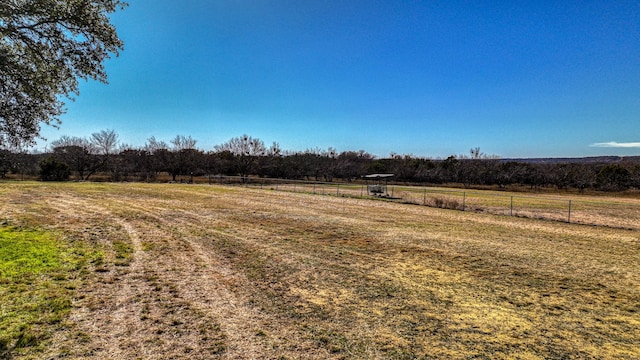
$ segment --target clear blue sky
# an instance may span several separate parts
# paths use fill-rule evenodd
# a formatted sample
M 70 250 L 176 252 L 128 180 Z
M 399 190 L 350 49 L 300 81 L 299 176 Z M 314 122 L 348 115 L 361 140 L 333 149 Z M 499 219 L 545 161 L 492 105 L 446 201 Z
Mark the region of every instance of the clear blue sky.
M 288 150 L 335 147 L 338 151 L 362 149 L 383 158 L 393 152 L 434 158 L 467 153 L 472 146 L 502 157 L 571 157 L 602 155 L 640 155 L 640 3 L 636 1 L 480 1 L 238 0 L 130 0 L 130 7 L 112 17 L 126 46 L 121 55 L 106 62 L 110 85 L 93 82 L 82 83 L 76 102 L 69 102 L 60 131 L 45 127 L 43 135 L 53 141 L 62 135 L 87 136 L 102 129 L 115 129 L 124 143 L 141 147 L 150 136 L 167 141 L 180 134 L 198 139 L 198 147 L 205 150 L 245 133 Z

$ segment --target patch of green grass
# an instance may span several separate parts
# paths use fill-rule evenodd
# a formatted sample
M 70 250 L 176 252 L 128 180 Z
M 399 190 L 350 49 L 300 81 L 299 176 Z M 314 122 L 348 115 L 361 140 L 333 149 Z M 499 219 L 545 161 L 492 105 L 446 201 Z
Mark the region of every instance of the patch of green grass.
M 87 258 L 85 250 L 64 242 L 54 233 L 30 229 L 22 229 L 4 226 L 0 229 L 0 358 L 41 350 L 52 332 L 63 324 L 72 306 L 72 293 L 76 286 L 76 273 L 83 268 Z
M 49 271 L 60 266 L 60 259 L 59 252 L 54 239 L 41 232 L 33 231 L 19 231 L 13 228 L 4 228 L 0 230 L 0 273 L 3 278 L 12 279 L 19 276 L 34 275 Z
M 128 266 L 132 260 L 132 256 L 134 252 L 134 249 L 131 244 L 123 241 L 114 241 L 113 246 L 115 253 L 115 266 Z

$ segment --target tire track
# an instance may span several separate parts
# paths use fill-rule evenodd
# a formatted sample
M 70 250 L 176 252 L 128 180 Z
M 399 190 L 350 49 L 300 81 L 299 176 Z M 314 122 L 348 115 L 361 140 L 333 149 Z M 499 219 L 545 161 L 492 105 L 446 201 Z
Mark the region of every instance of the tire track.
M 234 359 L 264 359 L 278 357 L 274 349 L 278 347 L 278 354 L 285 352 L 286 342 L 294 341 L 297 345 L 305 342 L 271 315 L 265 313 L 250 304 L 250 300 L 244 295 L 234 292 L 231 288 L 247 288 L 251 286 L 249 280 L 240 272 L 232 268 L 230 263 L 213 248 L 202 243 L 204 239 L 208 242 L 223 238 L 247 241 L 224 231 L 207 228 L 206 237 L 191 235 L 192 229 L 202 229 L 205 223 L 210 223 L 212 219 L 205 215 L 181 209 L 171 208 L 171 212 L 179 211 L 179 216 L 172 216 L 170 220 L 160 215 L 167 208 L 157 208 L 152 210 L 136 207 L 136 211 L 140 211 L 154 220 L 156 225 L 168 228 L 174 227 L 177 232 L 174 241 L 184 241 L 189 250 L 171 253 L 183 255 L 171 260 L 175 263 L 181 263 L 186 272 L 179 274 L 173 273 L 176 282 L 190 302 L 210 316 L 221 319 L 221 326 L 227 337 L 227 350 L 223 358 Z M 281 335 L 277 338 L 265 338 L 262 334 L 271 329 Z M 292 357 L 299 357 L 299 354 L 291 353 Z
M 134 221 L 130 223 L 118 217 L 114 220 L 128 232 L 138 255 L 135 264 L 131 269 L 133 274 L 141 272 L 140 257 L 145 256 L 147 271 L 162 277 L 163 282 L 174 284 L 178 291 L 176 295 L 185 300 L 192 306 L 212 318 L 218 320 L 225 335 L 225 350 L 222 357 L 228 359 L 255 359 L 268 358 L 269 347 L 256 337 L 261 324 L 267 324 L 271 322 L 225 286 L 225 284 L 242 282 L 246 281 L 232 271 L 222 258 L 205 249 L 187 233 L 195 225 L 181 219 L 170 219 L 160 216 L 158 210 L 122 203 L 117 199 L 109 199 L 120 208 L 125 208 L 138 216 L 142 215 L 145 221 Z M 145 254 L 138 232 L 157 237 L 164 233 L 164 239 L 167 243 L 168 248 L 164 250 L 165 255 L 155 254 L 154 259 Z M 114 314 L 126 321 L 126 316 Z M 187 249 L 182 246 L 186 241 Z M 170 272 L 166 267 L 171 267 Z
M 145 353 L 145 348 L 140 342 L 135 340 L 135 334 L 140 333 L 145 326 L 140 320 L 140 294 L 145 285 L 141 275 L 145 272 L 144 263 L 148 260 L 142 250 L 140 237 L 132 225 L 123 219 L 115 215 L 107 208 L 103 206 L 98 206 L 86 199 L 66 194 L 67 196 L 57 200 L 65 206 L 60 207 L 62 216 L 69 217 L 76 217 L 80 216 L 85 219 L 99 219 L 103 223 L 115 224 L 124 231 L 131 244 L 131 256 L 128 266 L 105 270 L 101 273 L 96 274 L 99 287 L 79 290 L 89 299 L 83 303 L 77 304 L 78 307 L 70 317 L 90 336 L 91 342 L 86 347 L 89 355 L 113 359 L 128 359 Z

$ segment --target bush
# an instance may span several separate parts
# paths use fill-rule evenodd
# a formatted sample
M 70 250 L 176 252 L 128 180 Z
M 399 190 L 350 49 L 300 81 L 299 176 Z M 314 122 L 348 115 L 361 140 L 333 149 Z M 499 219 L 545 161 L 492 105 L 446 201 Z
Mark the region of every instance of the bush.
M 69 166 L 65 163 L 61 161 L 55 156 L 51 156 L 44 159 L 40 162 L 40 179 L 44 181 L 65 181 L 69 179 L 70 174 L 70 170 Z
M 432 207 L 441 208 L 443 209 L 462 210 L 462 206 L 458 200 L 449 198 L 450 197 L 435 197 L 431 199 L 430 200 L 428 204 L 428 205 Z

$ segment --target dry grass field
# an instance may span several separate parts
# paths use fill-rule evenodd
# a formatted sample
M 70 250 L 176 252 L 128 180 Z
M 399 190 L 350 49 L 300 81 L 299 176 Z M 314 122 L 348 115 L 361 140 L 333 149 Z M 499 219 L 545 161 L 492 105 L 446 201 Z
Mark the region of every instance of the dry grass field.
M 601 193 L 595 194 L 573 194 L 561 191 L 529 192 L 463 189 L 432 187 L 388 185 L 388 200 L 410 204 L 511 216 L 543 219 L 582 224 L 640 230 L 640 202 L 636 193 L 630 193 L 625 195 Z M 366 185 L 362 183 L 344 183 L 294 182 L 278 179 L 251 179 L 250 183 L 240 185 L 248 187 L 294 192 L 302 192 L 324 195 L 360 197 L 367 197 Z
M 442 209 L 380 201 L 236 187 L 168 184 L 0 183 L 0 236 L 36 233 L 55 238 L 61 250 L 49 261 L 58 271 L 51 275 L 39 267 L 25 281 L 9 276 L 23 267 L 0 271 L 0 358 L 180 359 L 640 359 L 640 233 L 636 230 Z M 56 290 L 56 298 L 37 291 L 44 284 Z M 60 316 L 51 316 L 48 307 L 37 304 L 58 304 Z M 33 251 L 31 257 L 44 256 L 42 251 Z

